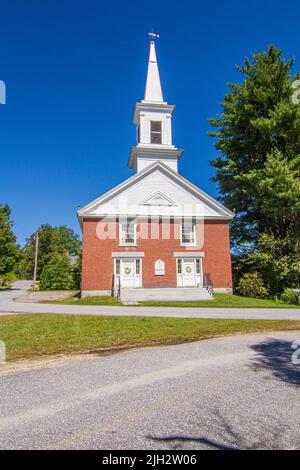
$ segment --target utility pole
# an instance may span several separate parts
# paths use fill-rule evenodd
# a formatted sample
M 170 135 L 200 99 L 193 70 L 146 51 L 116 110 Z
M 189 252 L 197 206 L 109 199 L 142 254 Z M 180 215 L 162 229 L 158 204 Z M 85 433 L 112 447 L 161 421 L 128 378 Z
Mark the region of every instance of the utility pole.
M 36 233 L 35 238 L 35 244 L 34 261 L 34 265 L 33 282 L 33 291 L 37 290 L 36 289 L 36 282 L 37 270 L 38 252 L 38 241 L 39 243 L 38 233 Z

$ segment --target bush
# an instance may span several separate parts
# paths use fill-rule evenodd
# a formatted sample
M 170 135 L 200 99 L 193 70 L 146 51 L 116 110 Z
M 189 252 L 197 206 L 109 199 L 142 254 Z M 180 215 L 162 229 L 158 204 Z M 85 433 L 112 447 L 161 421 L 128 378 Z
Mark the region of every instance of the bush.
M 281 295 L 280 300 L 287 304 L 300 305 L 300 297 L 298 292 L 292 291 L 288 289 L 285 289 L 283 293 Z
M 263 280 L 261 276 L 258 272 L 254 272 L 250 273 L 245 273 L 241 278 L 237 287 L 239 293 L 244 296 L 258 298 L 264 298 L 268 297 L 268 293 L 269 293 L 268 289 L 265 285 Z
M 82 259 L 81 255 L 79 255 L 76 261 L 76 264 L 72 266 L 71 270 L 72 274 L 73 282 L 73 289 L 79 290 L 81 287 L 81 279 L 82 263 Z
M 11 272 L 4 275 L 0 275 L 0 285 L 1 287 L 8 286 L 17 279 L 14 273 Z
M 74 281 L 73 283 L 72 269 L 70 265 L 70 260 L 68 256 L 63 254 L 56 253 L 48 263 L 43 269 L 40 277 L 39 290 L 66 290 L 73 289 Z

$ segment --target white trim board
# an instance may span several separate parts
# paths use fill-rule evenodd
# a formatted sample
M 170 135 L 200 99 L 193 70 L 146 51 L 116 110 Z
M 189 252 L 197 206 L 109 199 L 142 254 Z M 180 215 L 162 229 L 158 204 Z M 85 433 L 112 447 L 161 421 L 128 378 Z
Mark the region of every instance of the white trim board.
M 144 257 L 144 252 L 135 252 L 131 251 L 133 252 L 112 252 L 112 257 L 115 258 L 140 258 Z
M 205 257 L 204 252 L 197 252 L 193 251 L 191 252 L 185 251 L 187 252 L 174 252 L 173 255 L 176 258 L 183 258 L 185 257 L 190 258 L 194 258 Z

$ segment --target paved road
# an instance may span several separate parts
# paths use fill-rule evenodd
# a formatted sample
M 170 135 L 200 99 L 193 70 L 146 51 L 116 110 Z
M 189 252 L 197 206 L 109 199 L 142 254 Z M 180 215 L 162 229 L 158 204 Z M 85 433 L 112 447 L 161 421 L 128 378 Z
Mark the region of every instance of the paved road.
M 30 287 L 30 281 L 18 281 L 13 285 L 13 289 L 5 291 L 0 291 L 0 314 L 15 313 L 46 313 L 69 314 L 92 315 L 136 316 L 167 317 L 206 318 L 231 318 L 242 319 L 242 318 L 265 319 L 300 320 L 300 309 L 276 309 L 266 308 L 262 309 L 248 308 L 244 309 L 232 308 L 203 308 L 153 307 L 138 307 L 96 306 L 77 306 L 49 304 L 23 303 L 14 300 L 26 293 L 26 289 Z
M 91 357 L 78 361 L 73 360 L 55 367 L 46 367 L 0 376 L 0 449 L 186 449 L 261 448 L 300 449 L 300 367 L 291 363 L 291 340 L 300 339 L 300 332 L 291 332 L 228 337 L 174 346 L 142 349 L 105 357 Z

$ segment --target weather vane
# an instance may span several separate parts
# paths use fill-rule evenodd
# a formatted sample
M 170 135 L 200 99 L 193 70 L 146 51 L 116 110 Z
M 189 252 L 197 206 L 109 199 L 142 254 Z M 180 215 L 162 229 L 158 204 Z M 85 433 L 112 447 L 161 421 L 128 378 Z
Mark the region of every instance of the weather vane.
M 159 35 L 153 32 L 153 29 L 152 32 L 148 33 L 148 35 L 151 40 L 152 41 L 153 41 L 161 36 L 159 36 Z

